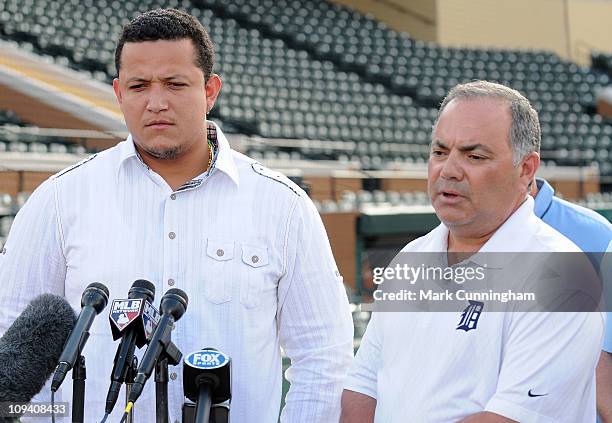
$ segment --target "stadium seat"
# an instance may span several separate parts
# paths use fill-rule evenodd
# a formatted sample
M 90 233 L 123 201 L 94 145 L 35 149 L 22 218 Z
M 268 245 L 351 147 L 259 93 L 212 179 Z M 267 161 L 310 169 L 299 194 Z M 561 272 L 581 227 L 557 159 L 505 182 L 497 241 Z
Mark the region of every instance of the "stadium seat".
M 506 83 L 527 95 L 540 113 L 542 125 L 542 151 L 567 151 L 557 164 L 570 165 L 587 161 L 598 161 L 603 175 L 612 172 L 608 157 L 602 152 L 609 148 L 612 125 L 591 114 L 597 88 L 610 84 L 612 61 L 609 55 L 593 52 L 591 68 L 580 67 L 546 51 L 452 48 L 416 40 L 350 8 L 324 0 L 299 1 L 295 0 L 127 0 L 122 2 L 106 0 L 0 0 L 1 37 L 28 45 L 37 52 L 54 57 L 57 61 L 109 83 L 114 76 L 114 41 L 110 34 L 118 34 L 125 22 L 140 12 L 159 7 L 179 7 L 196 16 L 211 33 L 218 57 L 215 71 L 221 75 L 225 85 L 212 115 L 230 130 L 271 138 L 341 141 L 353 149 L 342 152 L 332 149 L 304 149 L 290 152 L 308 159 L 339 159 L 361 163 L 367 169 L 383 169 L 386 163 L 424 163 L 428 155 L 409 150 L 399 151 L 389 148 L 391 144 L 427 146 L 438 105 L 449 88 L 458 83 L 480 78 Z M 1 138 L 0 150 L 42 152 L 44 146 L 53 153 L 84 153 L 83 147 L 68 143 L 52 143 L 33 140 Z M 0 125 L 22 123 L 0 111 Z M 271 157 L 271 152 L 261 151 L 260 157 Z

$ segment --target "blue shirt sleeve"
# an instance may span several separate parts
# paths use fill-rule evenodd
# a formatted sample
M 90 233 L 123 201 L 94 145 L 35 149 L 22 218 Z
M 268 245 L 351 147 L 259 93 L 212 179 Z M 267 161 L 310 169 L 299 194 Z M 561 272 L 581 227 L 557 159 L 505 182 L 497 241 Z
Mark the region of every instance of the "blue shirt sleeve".
M 604 292 L 612 288 L 612 240 L 608 246 L 601 265 L 601 274 L 605 288 Z M 612 352 L 612 312 L 608 312 L 606 315 L 606 320 L 605 331 L 602 349 L 608 352 Z M 610 309 L 611 305 L 607 304 L 605 309 Z

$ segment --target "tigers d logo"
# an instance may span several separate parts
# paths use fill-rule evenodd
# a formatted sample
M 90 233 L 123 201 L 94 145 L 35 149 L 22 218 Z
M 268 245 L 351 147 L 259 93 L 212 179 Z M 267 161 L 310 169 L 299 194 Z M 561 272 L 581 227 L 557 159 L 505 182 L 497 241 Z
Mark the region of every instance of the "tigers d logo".
M 474 301 L 470 300 L 468 305 L 461 314 L 461 318 L 456 330 L 463 330 L 466 332 L 473 329 L 477 329 L 477 324 L 484 306 L 483 302 Z

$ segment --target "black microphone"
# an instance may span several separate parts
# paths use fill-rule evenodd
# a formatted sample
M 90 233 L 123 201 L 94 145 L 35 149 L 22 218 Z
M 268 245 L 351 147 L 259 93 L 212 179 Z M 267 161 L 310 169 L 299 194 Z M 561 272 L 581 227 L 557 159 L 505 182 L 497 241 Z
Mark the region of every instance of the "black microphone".
M 73 309 L 65 299 L 52 294 L 44 294 L 32 300 L 29 304 L 6 331 L 0 340 L 0 402 L 13 403 L 30 402 L 35 395 L 40 392 L 55 368 L 61 353 L 64 344 L 75 324 L 76 317 Z
M 109 317 L 114 340 L 122 338 L 117 350 L 111 375 L 111 384 L 107 395 L 105 413 L 111 413 L 118 399 L 121 386 L 126 380 L 127 374 L 134 359 L 134 352 L 136 347 L 141 348 L 148 342 L 160 317 L 158 312 L 152 305 L 155 293 L 155 285 L 149 281 L 141 279 L 134 282 L 128 293 L 128 299 L 113 300 Z
M 96 315 L 100 313 L 107 305 L 109 292 L 106 286 L 100 283 L 95 282 L 87 286 L 83 293 L 81 300 L 81 311 L 78 317 L 74 328 L 71 333 L 65 345 L 55 372 L 53 376 L 51 388 L 52 392 L 56 392 L 62 383 L 68 371 L 72 369 L 89 336 L 89 330 Z
M 160 307 L 161 318 L 157 327 L 154 332 L 149 345 L 143 356 L 133 383 L 128 399 L 128 406 L 125 412 L 129 412 L 134 402 L 138 399 L 142 392 L 145 384 L 152 372 L 157 361 L 162 353 L 172 344 L 170 338 L 170 333 L 173 327 L 173 323 L 179 320 L 186 311 L 188 300 L 187 294 L 183 291 L 176 288 L 172 288 L 165 293 L 161 300 Z
M 212 348 L 206 348 L 202 350 L 194 352 L 185 357 L 183 368 L 183 383 L 184 395 L 191 401 L 196 403 L 195 419 L 194 423 L 208 423 L 210 419 L 211 404 L 217 404 L 231 399 L 231 361 L 230 357 L 223 353 Z

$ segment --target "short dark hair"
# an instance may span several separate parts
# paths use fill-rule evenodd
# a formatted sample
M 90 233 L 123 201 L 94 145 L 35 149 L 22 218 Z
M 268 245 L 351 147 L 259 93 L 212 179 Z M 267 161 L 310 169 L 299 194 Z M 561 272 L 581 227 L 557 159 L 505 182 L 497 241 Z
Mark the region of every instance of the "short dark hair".
M 463 100 L 489 98 L 508 102 L 511 120 L 509 140 L 513 153 L 513 162 L 515 166 L 527 155 L 532 152 L 540 152 L 541 131 L 537 112 L 526 97 L 519 92 L 507 86 L 489 81 L 477 80 L 454 86 L 443 100 L 438 112 L 437 118 L 432 129 L 432 135 L 444 109 L 453 100 Z
M 175 40 L 188 39 L 192 40 L 196 52 L 195 63 L 203 72 L 206 81 L 211 75 L 214 62 L 214 49 L 213 44 L 206 30 L 196 18 L 180 10 L 168 8 L 169 9 L 155 9 L 138 16 L 123 27 L 115 52 L 115 66 L 118 77 L 121 65 L 121 56 L 124 44 L 128 42 L 139 42 L 163 40 Z

